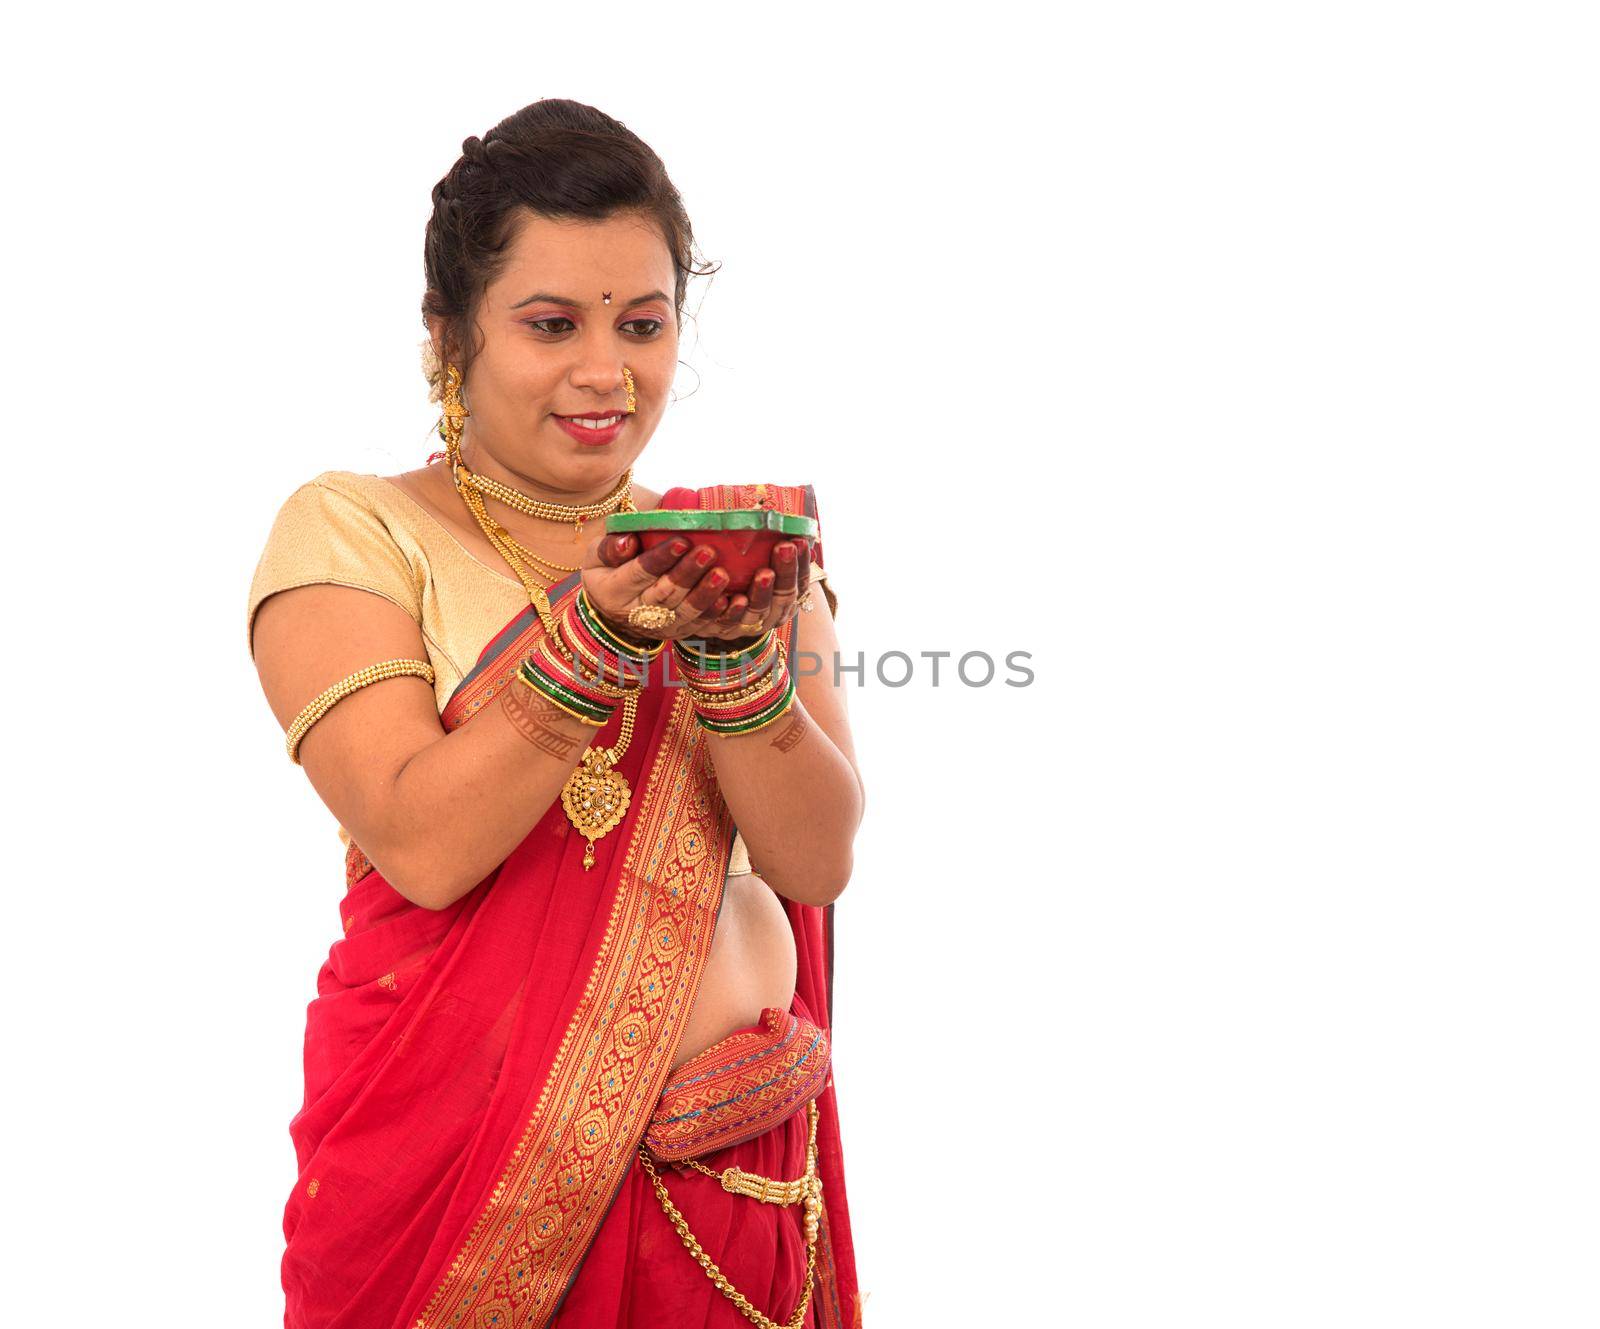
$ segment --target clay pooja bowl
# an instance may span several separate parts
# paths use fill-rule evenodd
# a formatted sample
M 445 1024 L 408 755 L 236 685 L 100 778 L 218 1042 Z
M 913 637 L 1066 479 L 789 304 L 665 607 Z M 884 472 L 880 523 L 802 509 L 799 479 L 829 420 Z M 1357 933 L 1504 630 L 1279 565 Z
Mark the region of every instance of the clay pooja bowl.
M 631 533 L 638 536 L 643 550 L 652 548 L 681 534 L 695 545 L 707 545 L 717 550 L 717 563 L 729 576 L 728 593 L 748 593 L 755 572 L 771 565 L 772 550 L 780 541 L 802 539 L 809 544 L 815 541 L 819 528 L 814 518 L 762 508 L 712 510 L 661 509 L 612 513 L 606 517 L 606 533 Z

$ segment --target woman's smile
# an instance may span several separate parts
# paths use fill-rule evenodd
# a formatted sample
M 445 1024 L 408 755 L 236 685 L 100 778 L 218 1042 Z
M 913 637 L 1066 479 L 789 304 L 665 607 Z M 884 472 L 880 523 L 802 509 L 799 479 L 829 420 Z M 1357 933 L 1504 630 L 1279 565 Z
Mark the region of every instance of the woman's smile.
M 574 416 L 554 415 L 558 424 L 577 441 L 588 446 L 599 446 L 611 443 L 621 435 L 629 417 L 620 411 L 607 414 L 593 412 Z

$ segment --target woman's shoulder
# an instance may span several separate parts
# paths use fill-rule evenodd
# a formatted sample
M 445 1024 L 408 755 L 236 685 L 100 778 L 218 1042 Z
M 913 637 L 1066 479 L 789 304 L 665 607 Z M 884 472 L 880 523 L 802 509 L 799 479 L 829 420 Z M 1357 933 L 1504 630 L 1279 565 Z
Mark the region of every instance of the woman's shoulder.
M 360 502 L 366 506 L 377 508 L 384 488 L 390 483 L 379 475 L 334 469 L 323 471 L 301 485 L 295 492 L 300 493 L 310 490 L 331 491 Z
M 420 622 L 422 574 L 411 541 L 385 511 L 382 477 L 329 469 L 300 484 L 279 506 L 252 578 L 248 600 L 248 623 L 252 624 L 262 602 L 277 591 L 318 583 L 338 584 L 373 591 L 395 602 Z
M 341 470 L 325 470 L 296 486 L 279 505 L 266 541 L 265 558 L 286 551 L 311 549 L 328 543 L 360 545 L 368 543 L 395 544 L 394 522 L 387 517 L 382 489 L 387 483 L 380 477 Z
M 409 524 L 400 519 L 407 503 L 414 502 L 405 491 L 383 476 L 346 470 L 331 469 L 320 472 L 294 489 L 280 505 L 277 522 L 295 525 L 306 521 L 322 528 L 353 524 L 364 529 L 383 529 L 394 533 Z

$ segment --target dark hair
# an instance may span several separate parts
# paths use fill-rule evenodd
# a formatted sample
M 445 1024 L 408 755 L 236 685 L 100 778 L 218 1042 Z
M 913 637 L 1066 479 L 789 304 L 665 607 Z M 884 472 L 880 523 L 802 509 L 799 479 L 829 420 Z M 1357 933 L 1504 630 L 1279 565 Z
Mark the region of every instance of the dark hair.
M 634 211 L 658 224 L 675 266 L 675 307 L 681 325 L 688 277 L 716 272 L 718 265 L 697 265 L 692 228 L 680 197 L 657 154 L 622 123 L 587 104 L 552 98 L 534 102 L 503 120 L 482 137 L 466 138 L 461 156 L 432 190 L 433 212 L 425 232 L 424 263 L 427 289 L 422 302 L 423 315 L 446 321 L 446 344 L 460 357 L 463 373 L 476 349 L 467 333 L 479 298 L 504 264 L 504 252 L 523 209 L 547 218 L 605 219 L 619 212 Z

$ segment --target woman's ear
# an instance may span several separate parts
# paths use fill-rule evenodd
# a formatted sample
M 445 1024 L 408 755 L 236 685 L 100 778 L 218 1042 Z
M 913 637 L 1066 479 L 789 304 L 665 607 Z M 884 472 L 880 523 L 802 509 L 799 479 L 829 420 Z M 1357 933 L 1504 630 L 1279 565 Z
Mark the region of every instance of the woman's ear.
M 428 316 L 426 322 L 434 353 L 439 362 L 442 371 L 444 365 L 451 362 L 452 349 L 449 343 L 449 332 L 446 319 L 435 316 Z
M 452 340 L 449 320 L 430 315 L 424 319 L 430 337 L 422 346 L 423 371 L 430 387 L 430 401 L 441 401 L 443 396 L 446 365 L 455 364 L 458 369 L 462 366 Z

